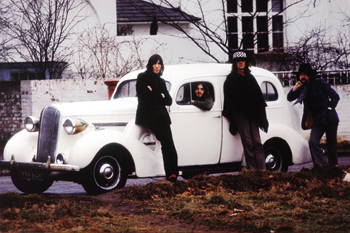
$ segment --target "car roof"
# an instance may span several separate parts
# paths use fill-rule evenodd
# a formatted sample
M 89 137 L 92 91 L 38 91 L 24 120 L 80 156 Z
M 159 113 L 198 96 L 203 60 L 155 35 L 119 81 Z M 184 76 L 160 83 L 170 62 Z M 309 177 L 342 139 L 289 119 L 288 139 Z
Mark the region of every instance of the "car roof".
M 166 80 L 172 82 L 170 83 L 181 81 L 179 80 L 186 79 L 191 77 L 208 76 L 225 76 L 229 74 L 231 70 L 232 64 L 208 63 L 202 63 L 200 64 L 186 64 L 166 65 L 162 77 Z M 267 70 L 253 66 L 249 68 L 252 72 L 252 73 L 258 80 L 262 77 L 269 77 L 278 80 L 273 73 Z M 136 70 L 129 73 L 124 76 L 120 81 L 131 79 L 135 79 L 139 73 L 144 72 L 146 69 L 139 69 L 141 70 Z

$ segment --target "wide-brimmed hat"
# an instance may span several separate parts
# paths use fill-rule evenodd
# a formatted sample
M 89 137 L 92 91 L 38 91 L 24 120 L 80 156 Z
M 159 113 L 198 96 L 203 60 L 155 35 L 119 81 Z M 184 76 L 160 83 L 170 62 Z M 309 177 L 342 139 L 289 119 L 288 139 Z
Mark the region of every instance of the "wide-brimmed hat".
M 238 52 L 235 52 L 232 56 L 234 62 L 237 61 L 241 60 L 246 61 L 247 59 L 247 54 L 245 52 L 241 51 L 236 51 Z
M 297 73 L 298 78 L 301 75 L 299 74 L 304 74 L 310 77 L 310 78 L 314 77 L 317 73 L 317 71 L 313 69 L 311 65 L 308 63 L 302 63 L 299 67 L 299 69 Z

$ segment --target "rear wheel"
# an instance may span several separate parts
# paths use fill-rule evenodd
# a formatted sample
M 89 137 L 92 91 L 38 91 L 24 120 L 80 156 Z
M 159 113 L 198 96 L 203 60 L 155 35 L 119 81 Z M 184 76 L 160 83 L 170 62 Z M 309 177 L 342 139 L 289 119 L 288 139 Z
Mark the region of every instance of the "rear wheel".
M 83 179 L 82 184 L 84 188 L 87 193 L 93 195 L 103 193 L 118 188 L 124 187 L 127 179 L 127 173 L 126 168 L 121 160 L 117 157 L 112 155 L 107 154 L 103 154 L 96 157 L 90 165 L 86 169 L 83 174 Z
M 28 193 L 41 193 L 45 191 L 52 185 L 53 181 L 48 177 L 48 173 L 47 172 L 39 171 L 25 171 L 15 169 L 11 171 L 11 178 L 13 183 L 21 192 Z
M 265 161 L 266 169 L 272 171 L 281 171 L 286 172 L 288 169 L 287 156 L 285 155 L 284 154 L 282 149 L 276 145 L 276 142 L 275 144 L 271 144 L 264 146 L 265 154 Z

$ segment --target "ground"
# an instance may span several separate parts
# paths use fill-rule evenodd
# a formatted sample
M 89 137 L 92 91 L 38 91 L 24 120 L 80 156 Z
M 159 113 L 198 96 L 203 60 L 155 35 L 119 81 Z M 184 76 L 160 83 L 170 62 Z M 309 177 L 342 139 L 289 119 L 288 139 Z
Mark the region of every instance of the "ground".
M 244 172 L 239 175 L 231 175 L 211 176 L 203 175 L 187 180 L 171 183 L 167 181 L 160 181 L 141 186 L 132 186 L 96 196 L 81 195 L 45 194 L 38 194 L 24 195 L 12 193 L 0 195 L 0 232 L 129 232 L 270 232 L 349 232 L 350 218 L 350 183 L 342 181 L 345 173 L 350 171 L 349 167 L 342 167 L 319 170 L 309 170 L 305 169 L 297 173 L 261 172 Z

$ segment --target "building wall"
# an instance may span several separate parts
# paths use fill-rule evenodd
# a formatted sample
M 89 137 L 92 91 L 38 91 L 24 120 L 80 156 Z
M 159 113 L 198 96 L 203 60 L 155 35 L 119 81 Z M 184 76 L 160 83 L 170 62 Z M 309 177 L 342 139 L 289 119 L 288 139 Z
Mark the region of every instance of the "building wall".
M 6 140 L 17 131 L 20 129 L 22 122 L 21 111 L 20 84 L 19 82 L 0 82 L 0 141 Z
M 24 117 L 30 115 L 36 116 L 40 116 L 41 109 L 47 105 L 54 102 L 65 102 L 86 101 L 90 101 L 108 99 L 108 94 L 107 87 L 104 83 L 105 79 L 60 79 L 58 80 L 39 80 L 23 81 L 21 86 L 22 90 L 22 116 Z

